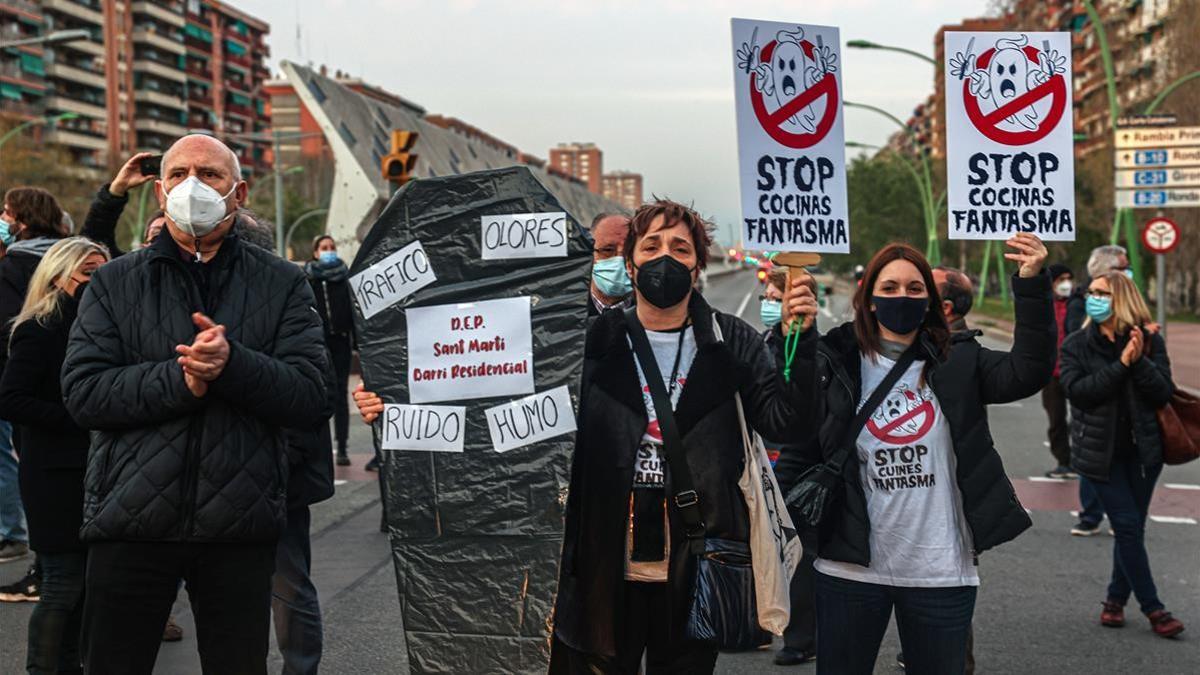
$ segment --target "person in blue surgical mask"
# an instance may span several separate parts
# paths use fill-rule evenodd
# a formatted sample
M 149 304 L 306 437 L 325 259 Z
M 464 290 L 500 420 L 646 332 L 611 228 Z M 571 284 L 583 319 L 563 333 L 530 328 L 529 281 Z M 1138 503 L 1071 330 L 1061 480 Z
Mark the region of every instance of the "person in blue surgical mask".
M 316 300 L 316 308 L 323 321 L 325 339 L 333 359 L 337 382 L 341 392 L 347 391 L 354 345 L 353 306 L 348 267 L 338 254 L 336 242 L 328 233 L 316 237 L 313 242 L 312 260 L 308 261 L 304 268 Z M 348 398 L 341 396 L 335 411 L 335 437 L 337 445 L 337 465 L 344 466 L 352 464 L 347 452 L 349 420 Z M 365 468 L 369 470 L 377 470 L 378 458 L 371 458 Z
M 590 290 L 589 317 L 594 317 L 609 309 L 622 309 L 626 306 L 633 288 L 622 253 L 622 248 L 629 231 L 630 219 L 622 214 L 602 213 L 593 218 L 591 230 L 594 260 Z
M 1135 596 L 1155 635 L 1171 638 L 1185 630 L 1182 623 L 1165 610 L 1154 581 L 1145 544 L 1145 524 L 1155 484 L 1163 465 L 1163 439 L 1156 412 L 1170 401 L 1174 389 L 1166 342 L 1158 333 L 1148 330 L 1151 314 L 1135 285 L 1120 271 L 1112 271 L 1090 280 L 1086 301 L 1087 319 L 1082 329 L 1066 338 L 1062 345 L 1060 379 L 1071 408 L 1071 467 L 1091 482 L 1115 533 L 1112 572 L 1100 617 L 1102 626 L 1117 628 L 1125 625 L 1124 607 L 1131 596 Z

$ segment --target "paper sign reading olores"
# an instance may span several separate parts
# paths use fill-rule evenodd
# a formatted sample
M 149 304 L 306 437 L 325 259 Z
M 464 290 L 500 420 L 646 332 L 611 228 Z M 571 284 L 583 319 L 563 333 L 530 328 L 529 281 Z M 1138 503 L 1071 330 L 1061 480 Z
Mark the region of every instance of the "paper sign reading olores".
M 748 249 L 842 253 L 849 253 L 849 235 L 838 29 L 834 27 L 732 19 L 734 78 L 744 242 Z
M 422 403 L 526 394 L 534 392 L 530 301 L 529 296 L 477 302 L 414 308 L 407 309 L 409 362 L 408 377 L 410 403 Z
M 415 241 L 350 278 L 353 293 L 362 314 L 367 319 L 435 281 L 436 277 L 429 260 L 420 242 Z
M 945 37 L 945 70 L 949 238 L 957 239 L 1004 240 L 1019 232 L 1033 233 L 1044 240 L 1067 241 L 1075 240 L 1071 44 L 1071 33 L 946 32 Z
M 481 217 L 481 238 L 482 260 L 522 258 L 567 257 L 566 212 L 552 212 L 485 216 Z
M 465 407 L 451 406 L 434 406 L 387 404 L 381 417 L 383 438 L 381 448 L 395 450 L 422 450 L 429 451 L 462 452 L 465 426 Z
M 548 391 L 538 393 L 528 397 L 490 408 L 484 411 L 494 449 L 498 452 L 504 452 L 576 430 L 575 415 L 570 399 L 568 388 L 564 385 Z

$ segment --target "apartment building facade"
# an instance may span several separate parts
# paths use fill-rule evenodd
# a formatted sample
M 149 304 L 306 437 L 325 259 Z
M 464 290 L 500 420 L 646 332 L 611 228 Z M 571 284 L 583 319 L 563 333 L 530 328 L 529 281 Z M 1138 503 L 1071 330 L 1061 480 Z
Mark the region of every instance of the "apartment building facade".
M 268 144 L 244 137 L 270 131 L 263 84 L 269 77 L 268 24 L 218 0 L 0 0 L 0 41 L 39 36 L 57 30 L 82 29 L 91 33 L 91 39 L 50 45 L 0 50 L 0 113 L 25 119 L 73 112 L 77 117 L 59 122 L 45 131 L 44 140 L 67 148 L 79 166 L 105 169 L 138 150 L 161 151 L 174 139 L 192 129 L 208 129 L 227 142 L 239 156 L 247 175 L 266 170 Z
M 643 204 L 643 178 L 641 174 L 627 171 L 616 171 L 602 175 L 602 193 L 604 197 L 619 204 L 624 208 L 632 212 Z

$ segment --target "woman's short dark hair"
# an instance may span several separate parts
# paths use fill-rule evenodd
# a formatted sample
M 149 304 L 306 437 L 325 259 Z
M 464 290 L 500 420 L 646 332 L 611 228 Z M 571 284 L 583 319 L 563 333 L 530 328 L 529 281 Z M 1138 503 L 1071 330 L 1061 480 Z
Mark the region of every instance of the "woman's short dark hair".
M 336 248 L 336 240 L 331 235 L 327 234 L 320 234 L 313 238 L 312 243 L 312 251 L 315 253 L 318 249 L 322 241 L 327 239 L 333 241 Z
M 881 353 L 880 333 L 876 318 L 871 310 L 872 298 L 874 286 L 884 267 L 895 260 L 906 260 L 915 266 L 921 275 L 928 292 L 930 300 L 921 328 L 928 334 L 943 358 L 949 353 L 949 329 L 941 308 L 941 299 L 933 277 L 930 265 L 923 254 L 911 246 L 903 243 L 891 243 L 880 250 L 867 264 L 862 282 L 855 293 L 853 304 L 855 313 L 854 330 L 860 350 L 870 354 Z
M 63 238 L 66 234 L 63 227 L 63 211 L 54 196 L 44 189 L 33 187 L 17 187 L 7 191 L 4 197 L 5 203 L 16 220 L 26 225 L 31 235 L 52 238 Z
M 697 258 L 697 267 L 702 270 L 706 268 L 710 246 L 712 242 L 711 235 L 712 226 L 692 208 L 670 200 L 656 199 L 639 207 L 632 219 L 629 232 L 623 247 L 623 257 L 631 262 L 636 243 L 650 233 L 650 228 L 655 219 L 662 215 L 662 224 L 658 229 L 670 228 L 678 224 L 684 224 L 690 232 Z

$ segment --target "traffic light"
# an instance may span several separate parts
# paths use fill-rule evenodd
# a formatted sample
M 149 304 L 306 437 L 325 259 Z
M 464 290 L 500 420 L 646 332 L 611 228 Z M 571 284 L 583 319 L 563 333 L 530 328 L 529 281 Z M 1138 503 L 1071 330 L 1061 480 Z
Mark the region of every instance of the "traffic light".
M 418 155 L 411 152 L 418 138 L 418 133 L 414 131 L 393 130 L 391 136 L 391 152 L 382 158 L 381 167 L 383 178 L 399 187 L 414 178 L 413 174 Z

